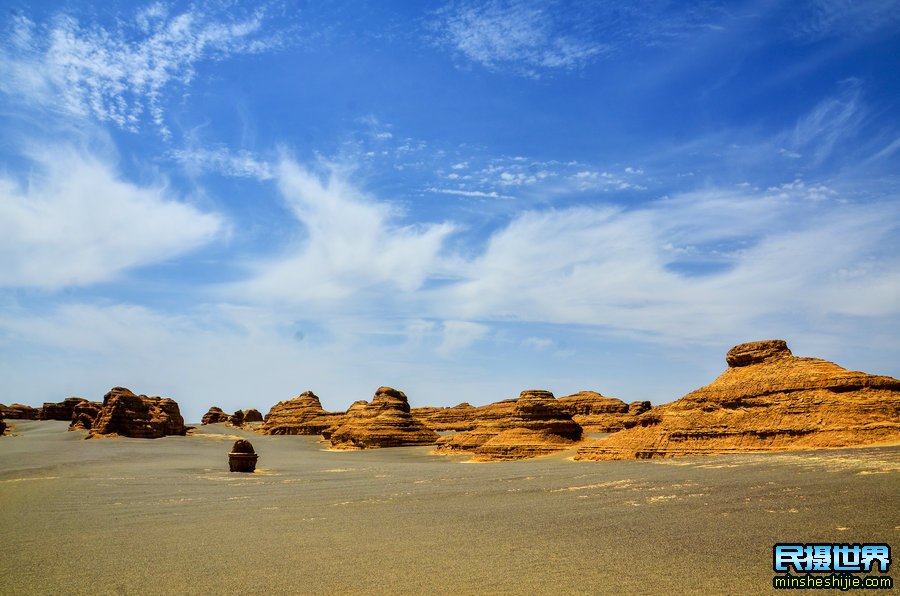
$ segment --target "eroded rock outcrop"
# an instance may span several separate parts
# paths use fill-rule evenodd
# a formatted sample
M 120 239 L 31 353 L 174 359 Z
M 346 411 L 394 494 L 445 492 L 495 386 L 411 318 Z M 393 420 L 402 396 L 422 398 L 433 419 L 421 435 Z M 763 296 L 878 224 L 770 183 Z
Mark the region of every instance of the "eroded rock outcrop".
M 0 436 L 2 436 L 5 432 L 7 428 L 7 424 L 2 420 L 4 419 L 0 419 Z
M 371 402 L 355 402 L 347 411 L 340 426 L 327 432 L 327 437 L 335 448 L 357 449 L 425 445 L 432 445 L 438 438 L 438 434 L 411 415 L 407 396 L 401 391 L 388 387 L 379 387 Z
M 230 422 L 232 418 L 231 416 L 218 407 L 213 406 L 201 417 L 201 424 L 204 425 Z
M 466 402 L 464 402 L 452 407 L 420 407 L 411 409 L 412 416 L 434 431 L 461 431 L 474 429 L 477 425 L 479 409 Z
M 71 397 L 57 403 L 51 402 L 44 403 L 40 413 L 40 420 L 57 420 L 71 422 L 75 406 L 82 402 L 88 400 L 78 397 Z
M 640 401 L 627 404 L 623 401 L 615 398 L 607 397 L 593 391 L 582 391 L 577 393 L 559 398 L 557 402 L 562 409 L 569 414 L 583 428 L 585 433 L 607 433 L 614 432 L 636 425 L 636 416 L 650 409 L 650 401 Z
M 847 370 L 831 362 L 815 358 L 794 357 L 783 340 L 770 340 L 742 344 L 731 349 L 726 357 L 729 368 L 713 382 L 671 403 L 656 407 L 637 417 L 637 426 L 589 442 L 579 449 L 577 459 L 622 459 L 717 454 L 739 452 L 792 450 L 867 445 L 900 440 L 900 380 Z
M 257 409 L 251 408 L 240 412 L 243 423 L 248 423 L 263 422 L 264 419 L 261 413 Z
M 4 406 L 0 403 L 0 419 L 12 419 L 35 420 L 40 419 L 41 410 L 30 406 L 15 403 L 9 406 Z
M 343 413 L 326 412 L 323 408 L 319 398 L 311 391 L 306 391 L 295 398 L 279 402 L 270 409 L 258 431 L 264 434 L 273 435 L 317 435 L 328 429 L 336 427 L 341 421 Z
M 86 400 L 75 405 L 73 412 L 69 430 L 91 430 L 94 422 L 99 414 L 103 404 L 99 402 L 94 402 Z
M 186 435 L 186 428 L 177 403 L 173 399 L 138 395 L 125 388 L 116 387 L 106 394 L 100 411 L 93 423 L 89 436 L 112 435 L 140 438 L 157 438 L 169 435 Z
M 496 416 L 481 419 L 476 429 L 439 438 L 435 452 L 441 454 L 470 452 L 476 460 L 486 461 L 528 458 L 553 453 L 573 446 L 582 438 L 582 429 L 560 405 L 551 392 L 540 390 L 527 390 L 522 392 L 517 400 L 506 400 L 492 405 L 491 413 Z

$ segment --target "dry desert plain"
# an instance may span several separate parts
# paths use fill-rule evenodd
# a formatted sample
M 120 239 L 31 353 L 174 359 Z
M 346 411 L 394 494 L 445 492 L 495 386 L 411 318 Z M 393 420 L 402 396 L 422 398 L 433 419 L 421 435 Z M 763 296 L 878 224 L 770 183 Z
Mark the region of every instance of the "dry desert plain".
M 430 446 L 332 452 L 315 436 L 263 436 L 221 424 L 200 426 L 189 436 L 154 439 L 109 438 L 84 440 L 84 431 L 67 432 L 67 422 L 17 420 L 0 446 L 0 594 L 328 594 L 543 594 L 674 593 L 757 594 L 772 591 L 772 545 L 777 542 L 900 542 L 900 450 L 899 446 L 634 461 L 575 462 L 570 452 L 524 461 L 471 464 L 455 456 L 433 456 Z M 255 474 L 228 473 L 227 453 L 236 437 L 250 438 L 261 458 Z

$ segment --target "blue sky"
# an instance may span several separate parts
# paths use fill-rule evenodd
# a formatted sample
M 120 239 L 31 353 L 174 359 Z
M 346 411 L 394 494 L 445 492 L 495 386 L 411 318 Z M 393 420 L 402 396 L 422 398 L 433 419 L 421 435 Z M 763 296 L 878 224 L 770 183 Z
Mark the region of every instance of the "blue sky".
M 175 398 L 194 421 L 210 406 L 262 409 L 312 388 L 332 410 L 371 396 L 380 384 L 402 388 L 415 405 L 485 404 L 537 387 L 562 395 L 586 388 L 623 399 L 664 403 L 708 382 L 724 368 L 724 351 L 742 341 L 784 337 L 797 355 L 824 357 L 854 369 L 900 376 L 900 2 L 823 0 L 800 2 L 521 2 L 14 3 L 0 15 L 0 400 L 36 404 L 75 395 L 98 399 L 113 385 Z

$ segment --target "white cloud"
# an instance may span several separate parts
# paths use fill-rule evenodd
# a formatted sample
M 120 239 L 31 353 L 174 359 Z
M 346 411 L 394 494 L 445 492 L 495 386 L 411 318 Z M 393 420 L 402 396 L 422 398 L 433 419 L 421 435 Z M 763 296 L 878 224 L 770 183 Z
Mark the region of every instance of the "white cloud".
M 252 279 L 239 285 L 237 290 L 259 298 L 298 303 L 333 301 L 355 296 L 381 285 L 386 293 L 415 291 L 440 265 L 440 254 L 445 239 L 455 228 L 449 223 L 417 226 L 396 224 L 398 213 L 385 203 L 376 201 L 348 182 L 344 175 L 332 168 L 325 179 L 288 159 L 282 159 L 276 170 L 276 177 L 282 197 L 305 235 L 301 241 L 290 246 L 279 257 L 255 265 Z
M 209 243 L 224 229 L 223 220 L 217 215 L 203 213 L 173 196 L 165 186 L 139 186 L 124 180 L 108 165 L 89 155 L 80 154 L 71 149 L 47 149 L 35 155 L 37 173 L 25 183 L 0 176 L 0 286 L 54 288 L 90 284 L 113 279 L 126 270 L 168 259 Z
M 248 151 L 232 151 L 223 146 L 211 148 L 191 148 L 174 150 L 169 153 L 171 157 L 184 165 L 188 170 L 207 171 L 212 171 L 228 176 L 250 178 L 261 180 L 271 180 L 274 176 L 272 165 Z
M 567 34 L 555 22 L 555 12 L 536 2 L 495 2 L 485 3 L 468 3 L 450 4 L 439 13 L 439 22 L 434 25 L 440 30 L 440 41 L 454 48 L 468 59 L 493 69 L 510 66 L 529 76 L 539 76 L 539 70 L 550 69 L 572 70 L 583 67 L 605 51 L 605 46 L 584 37 Z
M 61 13 L 48 24 L 39 26 L 24 17 L 16 17 L 10 38 L 0 47 L 0 89 L 8 95 L 17 96 L 51 109 L 113 123 L 126 130 L 137 131 L 144 119 L 149 117 L 164 137 L 171 135 L 165 120 L 165 92 L 171 86 L 188 84 L 195 75 L 197 65 L 204 60 L 217 60 L 234 54 L 262 52 L 280 44 L 279 37 L 261 34 L 265 11 L 259 9 L 241 18 L 207 14 L 195 8 L 182 13 L 172 13 L 167 4 L 155 3 L 138 11 L 135 17 L 123 19 L 114 30 L 95 24 L 83 25 L 74 17 Z
M 443 322 L 442 327 L 443 338 L 441 343 L 437 350 L 439 354 L 446 356 L 469 347 L 476 342 L 484 338 L 490 330 L 488 326 L 477 323 L 466 321 L 451 320 Z
M 469 197 L 487 198 L 506 199 L 512 199 L 515 197 L 500 194 L 495 191 L 480 191 L 456 189 L 445 189 L 433 187 L 429 187 L 426 191 L 435 193 L 455 195 Z
M 770 191 L 745 193 L 709 191 L 690 193 L 633 210 L 585 207 L 523 213 L 491 237 L 483 254 L 454 270 L 462 281 L 433 295 L 441 314 L 468 320 L 533 322 L 582 325 L 624 333 L 637 333 L 672 340 L 708 341 L 728 337 L 755 336 L 776 318 L 782 322 L 774 331 L 787 327 L 809 331 L 825 317 L 857 316 L 874 318 L 900 314 L 900 263 L 896 224 L 900 215 L 894 202 L 858 206 L 840 201 L 816 185 L 812 195 L 807 185 L 793 184 Z

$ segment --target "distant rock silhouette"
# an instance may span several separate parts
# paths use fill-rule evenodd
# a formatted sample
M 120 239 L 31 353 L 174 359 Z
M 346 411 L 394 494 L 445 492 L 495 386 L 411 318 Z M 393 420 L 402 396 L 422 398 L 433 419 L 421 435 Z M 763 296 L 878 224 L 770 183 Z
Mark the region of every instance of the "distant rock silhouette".
M 666 457 L 761 451 L 777 451 L 866 445 L 900 440 L 900 380 L 847 370 L 831 362 L 819 359 L 794 357 L 783 340 L 769 340 L 742 344 L 730 349 L 726 357 L 729 368 L 713 382 L 673 402 L 657 407 L 637 417 L 637 426 L 588 442 L 578 450 L 577 459 L 614 459 Z
M 428 428 L 410 414 L 410 408 L 407 397 L 403 392 L 389 387 L 379 387 L 371 402 L 355 402 L 347 411 L 340 426 L 326 434 L 333 447 L 351 449 L 424 445 L 432 445 L 438 438 L 438 434 Z
M 4 406 L 0 403 L 0 419 L 13 419 L 36 420 L 40 419 L 41 409 L 16 403 L 9 406 Z
M 474 429 L 477 425 L 478 416 L 480 408 L 476 408 L 467 402 L 464 402 L 452 407 L 426 407 L 412 408 L 411 413 L 414 418 L 420 421 L 429 428 L 436 431 L 461 431 Z
M 578 393 L 558 398 L 557 402 L 562 409 L 569 414 L 586 432 L 597 433 L 607 433 L 614 432 L 636 425 L 636 416 L 650 409 L 650 401 L 640 401 L 627 404 L 621 400 L 604 396 L 599 393 L 591 391 L 582 391 Z
M 75 406 L 82 402 L 88 400 L 78 397 L 70 397 L 61 402 L 56 403 L 52 402 L 48 402 L 44 403 L 40 411 L 40 420 L 55 420 L 71 422 Z
M 105 395 L 102 407 L 92 426 L 89 436 L 112 435 L 141 438 L 157 438 L 169 435 L 186 435 L 186 428 L 177 403 L 173 399 L 138 395 L 125 388 L 115 387 Z
M 244 423 L 263 422 L 264 419 L 261 413 L 257 409 L 251 408 L 246 410 L 240 411 Z
M 311 391 L 306 391 L 295 398 L 282 401 L 272 407 L 266 416 L 263 423 L 257 430 L 263 434 L 272 435 L 317 435 L 328 429 L 333 428 L 340 424 L 344 413 L 327 412 L 322 408 L 319 398 Z
M 471 453 L 475 459 L 485 461 L 528 458 L 553 453 L 573 446 L 582 438 L 582 429 L 560 405 L 551 392 L 540 390 L 527 390 L 522 392 L 517 400 L 506 400 L 492 405 L 492 417 L 483 417 L 475 429 L 440 438 L 434 453 Z
M 220 408 L 213 405 L 202 417 L 201 422 L 202 425 L 230 422 L 232 417 Z

